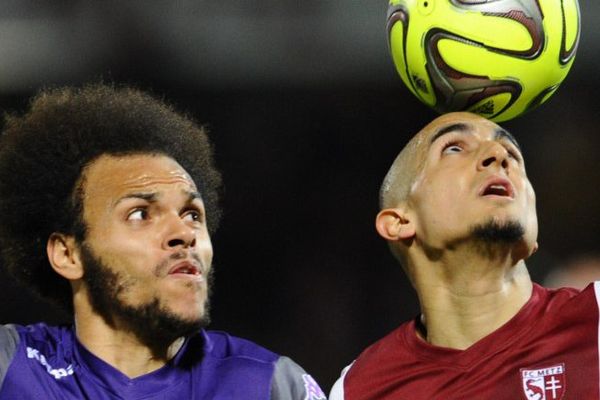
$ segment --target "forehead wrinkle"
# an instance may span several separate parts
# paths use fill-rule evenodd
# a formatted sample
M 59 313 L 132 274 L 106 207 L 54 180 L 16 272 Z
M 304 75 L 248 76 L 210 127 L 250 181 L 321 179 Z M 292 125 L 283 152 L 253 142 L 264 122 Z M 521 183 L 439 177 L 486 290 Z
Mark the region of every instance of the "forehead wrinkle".
M 156 202 L 164 195 L 161 191 L 154 191 L 152 192 L 139 192 L 129 193 L 119 198 L 114 202 L 114 207 L 121 202 L 130 199 L 141 199 L 151 203 Z M 202 196 L 198 191 L 194 190 L 190 190 L 182 189 L 181 191 L 182 195 L 186 197 L 186 201 L 190 203 L 197 199 L 202 201 Z
M 173 172 L 172 176 L 164 177 L 156 177 L 145 175 L 139 176 L 125 180 L 122 184 L 124 186 L 128 186 L 133 188 L 145 186 L 155 184 L 172 184 L 181 183 L 188 184 L 195 188 L 193 182 L 189 176 L 181 172 Z

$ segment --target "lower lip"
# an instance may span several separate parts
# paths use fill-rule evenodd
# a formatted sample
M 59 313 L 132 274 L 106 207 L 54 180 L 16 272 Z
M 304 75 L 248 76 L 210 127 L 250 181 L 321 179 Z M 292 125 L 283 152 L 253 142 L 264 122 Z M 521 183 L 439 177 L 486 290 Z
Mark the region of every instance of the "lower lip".
M 508 196 L 499 195 L 491 194 L 487 194 L 489 195 L 484 195 L 481 197 L 495 199 L 499 199 L 508 201 L 512 201 L 513 199 L 512 197 Z
M 168 275 L 168 277 L 175 279 L 188 280 L 201 282 L 205 280 L 202 274 L 195 274 L 177 273 L 173 273 Z

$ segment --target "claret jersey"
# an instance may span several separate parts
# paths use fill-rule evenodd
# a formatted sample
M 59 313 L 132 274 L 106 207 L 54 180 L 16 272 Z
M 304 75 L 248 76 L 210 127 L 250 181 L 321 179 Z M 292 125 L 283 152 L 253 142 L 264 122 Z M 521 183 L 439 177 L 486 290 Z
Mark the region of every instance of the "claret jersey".
M 148 374 L 131 379 L 92 354 L 77 341 L 72 327 L 54 327 L 43 324 L 36 324 L 31 326 L 0 325 L 0 400 L 83 400 L 115 400 L 120 399 L 135 400 L 198 399 L 223 400 L 227 399 L 272 400 L 324 400 L 325 396 L 315 381 L 290 359 L 271 352 L 251 342 L 220 332 L 202 331 L 187 340 L 176 356 L 165 366 Z
M 332 390 L 329 400 L 491 400 L 600 400 L 599 345 L 599 305 L 600 281 L 580 292 L 574 289 L 549 290 L 534 284 L 532 297 L 515 316 L 500 328 L 465 350 L 448 349 L 431 345 L 417 337 L 415 321 L 407 322 L 368 348 L 344 371 Z

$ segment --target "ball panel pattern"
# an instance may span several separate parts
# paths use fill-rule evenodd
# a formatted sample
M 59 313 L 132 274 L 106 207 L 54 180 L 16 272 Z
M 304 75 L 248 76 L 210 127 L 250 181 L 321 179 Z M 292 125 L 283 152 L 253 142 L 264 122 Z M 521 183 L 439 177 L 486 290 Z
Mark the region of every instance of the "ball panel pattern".
M 559 61 L 562 65 L 566 65 L 574 58 L 579 42 L 581 28 L 579 22 L 580 19 L 578 2 L 575 0 L 561 0 L 562 22 L 562 27 L 561 48 Z
M 545 37 L 543 27 L 543 16 L 538 1 L 502 0 L 479 1 L 475 2 L 464 0 L 450 0 L 453 5 L 460 9 L 479 12 L 484 16 L 504 18 L 515 21 L 525 27 L 529 33 L 532 41 L 532 45 L 529 49 L 522 51 L 498 48 L 491 46 L 486 46 L 489 50 L 517 57 L 532 58 L 538 57 L 544 47 Z
M 433 83 L 434 91 L 438 100 L 433 108 L 442 113 L 446 110 L 472 110 L 492 118 L 512 105 L 521 92 L 521 88 L 518 82 L 507 80 L 495 80 L 483 75 L 468 74 L 454 69 L 448 65 L 439 50 L 439 41 L 444 40 L 459 40 L 472 46 L 481 46 L 477 43 L 471 42 L 464 38 L 458 38 L 449 32 L 433 29 L 427 34 L 431 37 L 426 38 L 427 48 L 427 71 Z M 502 93 L 510 94 L 510 99 L 504 105 L 494 104 L 479 104 L 483 99 L 495 96 Z
M 466 110 L 479 113 L 496 121 L 505 121 L 537 107 L 554 93 L 570 69 L 578 46 L 580 33 L 578 0 L 391 0 L 388 15 L 387 31 L 392 58 L 403 81 L 419 99 L 439 112 Z

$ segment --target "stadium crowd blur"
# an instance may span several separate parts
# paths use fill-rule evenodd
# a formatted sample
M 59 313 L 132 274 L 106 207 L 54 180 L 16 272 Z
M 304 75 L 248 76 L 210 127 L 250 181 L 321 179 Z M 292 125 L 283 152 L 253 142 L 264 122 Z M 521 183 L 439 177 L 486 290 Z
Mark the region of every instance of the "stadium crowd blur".
M 417 312 L 414 292 L 373 228 L 380 178 L 409 136 L 435 115 L 409 94 L 397 76 L 387 53 L 385 31 L 386 2 L 351 2 L 315 0 L 301 2 L 261 0 L 245 6 L 210 0 L 169 3 L 62 1 L 39 4 L 21 0 L 9 0 L 0 9 L 0 105 L 3 111 L 21 111 L 27 98 L 41 86 L 103 81 L 132 84 L 154 92 L 209 126 L 216 149 L 216 160 L 225 177 L 224 220 L 214 240 L 216 277 L 211 328 L 227 330 L 294 358 L 315 376 L 326 391 L 357 352 Z M 523 145 L 529 176 L 536 190 L 540 228 L 540 250 L 528 263 L 534 280 L 543 282 L 550 271 L 579 254 L 597 253 L 600 236 L 600 136 L 598 132 L 600 77 L 594 70 L 599 61 L 600 34 L 592 19 L 600 16 L 600 2 L 582 2 L 582 39 L 575 65 L 561 88 L 547 104 L 528 115 L 503 124 Z M 0 271 L 1 322 L 61 321 L 63 317 L 16 286 Z

